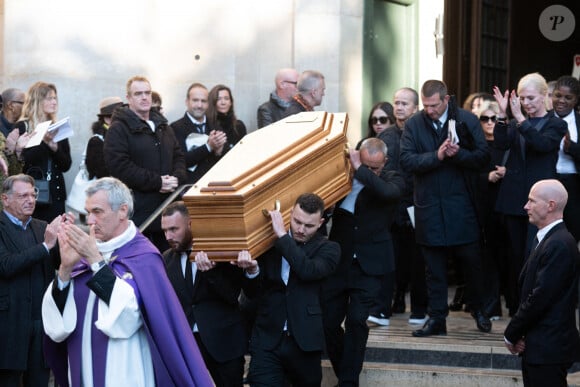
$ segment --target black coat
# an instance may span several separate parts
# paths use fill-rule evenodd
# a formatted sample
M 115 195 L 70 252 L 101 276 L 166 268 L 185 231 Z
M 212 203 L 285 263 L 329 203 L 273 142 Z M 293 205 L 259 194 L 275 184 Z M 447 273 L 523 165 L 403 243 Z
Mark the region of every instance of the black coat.
M 225 262 L 219 263 L 212 269 L 206 272 L 196 271 L 193 295 L 188 292 L 181 266 L 181 254 L 169 249 L 163 254 L 168 277 L 184 310 L 189 323 L 193 328 L 193 322 L 197 323 L 201 339 L 211 356 L 218 362 L 225 362 L 243 356 L 246 351 L 248 342 L 244 323 L 238 302 L 243 274 L 242 270 Z
M 510 150 L 509 156 L 506 163 L 506 174 L 502 180 L 499 190 L 495 208 L 499 213 L 518 216 L 527 216 L 523 208 L 527 201 L 528 194 L 533 184 L 540 180 L 556 178 L 556 165 L 560 143 L 566 132 L 567 125 L 564 120 L 551 116 L 539 131 L 534 128 L 528 119 L 519 126 L 515 120 L 510 121 L 508 125 L 498 122 L 494 129 L 494 147 L 503 150 Z M 524 139 L 525 152 L 522 154 L 522 139 Z
M 53 152 L 46 143 L 42 142 L 36 146 L 24 149 L 22 153 L 22 158 L 24 159 L 23 172 L 28 174 L 35 178 L 46 178 L 48 169 L 48 161 L 51 160 L 51 178 L 49 183 L 49 187 L 52 203 L 44 205 L 37 203 L 33 217 L 50 222 L 57 216 L 65 213 L 65 203 L 67 195 L 67 191 L 65 183 L 64 173 L 68 171 L 72 164 L 72 160 L 70 152 L 70 146 L 67 138 L 58 142 L 57 152 Z M 19 124 L 23 125 L 22 120 Z
M 456 129 L 459 139 L 460 150 L 454 157 L 438 160 L 437 153 L 438 149 L 448 136 L 448 121 L 439 133 L 436 132 L 431 121 L 423 110 L 407 120 L 401 139 L 400 165 L 403 169 L 414 176 L 415 235 L 419 244 L 430 246 L 455 246 L 474 242 L 479 239 L 481 226 L 476 206 L 477 200 L 477 179 L 482 168 L 487 165 L 490 156 L 481 126 L 476 116 L 462 109 L 457 109 Z
M 183 153 L 174 135 L 172 128 L 167 124 L 167 120 L 159 113 L 151 111 L 150 118 L 155 124 L 156 129 L 154 133 L 147 123 L 141 119 L 127 107 L 115 109 L 109 130 L 105 139 L 104 148 L 105 162 L 112 176 L 121 180 L 133 191 L 134 199 L 134 210 L 133 220 L 137 227 L 171 194 L 159 192 L 162 186 L 161 175 L 171 175 L 177 177 L 180 185 L 185 183 L 186 179 L 185 164 Z M 151 227 L 152 231 L 160 230 L 160 221 L 156 221 Z
M 259 106 L 257 110 L 257 118 L 258 128 L 262 128 L 273 123 L 278 121 L 281 119 L 289 104 L 281 99 L 273 92 L 272 92 L 268 101 Z
M 33 218 L 29 225 L 32 230 L 37 243 L 32 246 L 23 241 L 22 236 L 23 231 L 17 229 L 4 212 L 0 212 L 0 330 L 2 337 L 2 343 L 0 347 L 0 369 L 26 370 L 28 352 L 29 352 L 32 309 L 32 281 L 36 282 L 37 288 L 41 291 L 34 296 L 41 301 L 42 295 L 54 277 L 54 270 L 59 266 L 55 247 L 50 254 L 42 244 L 47 223 Z M 37 312 L 40 316 L 40 304 Z
M 506 328 L 504 335 L 514 345 L 520 338 L 525 338 L 525 350 L 523 354 L 523 360 L 531 364 L 550 364 L 565 363 L 580 360 L 580 336 L 576 327 L 575 308 L 578 295 L 578 278 L 580 271 L 580 255 L 574 238 L 567 230 L 564 224 L 560 223 L 552 228 L 536 248 L 532 251 L 521 272 L 519 282 L 521 302 L 517 311 Z
M 337 243 L 328 241 L 317 233 L 306 244 L 298 244 L 287 234 L 276 240 L 275 246 L 258 258 L 260 273 L 256 278 L 244 280 L 244 291 L 246 295 L 257 302 L 257 313 L 251 338 L 250 345 L 267 350 L 273 349 L 278 343 L 282 335 L 284 322 L 288 321 L 288 328 L 302 351 L 322 351 L 325 343 L 320 300 L 320 288 L 322 281 L 334 271 L 340 259 L 340 248 Z M 281 277 L 281 257 L 286 257 L 290 267 L 289 285 L 285 285 Z

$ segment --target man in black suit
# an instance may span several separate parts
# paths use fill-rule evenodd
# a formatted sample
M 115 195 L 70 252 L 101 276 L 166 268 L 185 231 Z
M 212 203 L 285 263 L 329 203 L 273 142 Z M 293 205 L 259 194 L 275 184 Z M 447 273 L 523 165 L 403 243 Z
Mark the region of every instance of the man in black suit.
M 188 169 L 188 183 L 194 183 L 206 173 L 218 160 L 228 139 L 224 132 L 212 130 L 208 126 L 205 113 L 208 107 L 208 90 L 202 83 L 194 83 L 188 87 L 185 102 L 187 109 L 183 117 L 170 125 L 173 129 L 176 137 L 185 155 L 186 166 Z M 191 134 L 198 139 L 188 138 Z
M 401 139 L 400 166 L 407 172 L 413 174 L 414 181 L 415 237 L 421 247 L 427 268 L 427 281 L 430 318 L 421 329 L 413 331 L 413 336 L 445 335 L 448 309 L 447 262 L 449 255 L 462 261 L 468 294 L 468 298 L 477 327 L 481 332 L 490 332 L 491 322 L 482 310 L 482 268 L 480 244 L 481 214 L 478 214 L 477 182 L 479 171 L 488 163 L 490 156 L 483 132 L 476 116 L 451 104 L 446 85 L 438 80 L 428 80 L 421 87 L 421 98 L 424 109 L 407 120 Z
M 287 379 L 294 386 L 309 387 L 320 386 L 322 378 L 321 361 L 321 354 L 324 347 L 324 336 L 321 307 L 319 295 L 322 281 L 336 269 L 340 255 L 340 248 L 337 243 L 326 240 L 317 230 L 323 223 L 324 204 L 322 199 L 315 194 L 307 193 L 298 197 L 290 215 L 290 231 L 286 230 L 280 211 L 270 211 L 273 230 L 277 237 L 274 246 L 255 261 L 248 251 L 241 251 L 236 264 L 246 270 L 244 292 L 257 303 L 257 313 L 250 342 L 251 359 L 248 376 L 250 386 L 283 386 Z
M 337 271 L 324 282 L 323 289 L 323 317 L 328 356 L 341 386 L 358 386 L 359 375 L 362 369 L 369 329 L 366 322 L 371 307 L 380 289 L 382 279 L 386 273 L 394 271 L 394 259 L 392 238 L 389 230 L 395 215 L 398 202 L 404 188 L 404 181 L 398 172 L 383 170 L 387 160 L 387 145 L 377 137 L 364 140 L 359 151 L 350 150 L 350 163 L 354 171 L 352 191 L 337 205 L 332 218 L 332 227 L 328 238 L 338 242 L 341 247 L 341 259 Z M 345 330 L 340 326 L 345 318 Z M 394 288 L 394 282 L 389 285 Z
M 168 205 L 162 213 L 161 225 L 170 248 L 163 254 L 168 277 L 179 299 L 193 332 L 203 358 L 216 386 L 226 387 L 243 386 L 244 357 L 247 347 L 247 335 L 238 303 L 238 298 L 241 290 L 242 270 L 226 262 L 215 263 L 209 260 L 206 253 L 198 252 L 195 258 L 197 262 L 190 262 L 189 255 L 192 245 L 191 223 L 187 208 L 181 200 Z
M 533 185 L 530 191 L 528 201 L 525 207 L 530 222 L 539 228 L 529 256 L 522 269 L 519 280 L 520 294 L 520 305 L 504 332 L 506 346 L 512 353 L 522 355 L 522 373 L 525 386 L 567 386 L 567 370 L 574 361 L 580 360 L 580 337 L 575 320 L 575 307 L 577 300 L 578 279 L 580 271 L 580 255 L 575 240 L 562 221 L 564 208 L 568 199 L 568 195 L 563 185 L 554 179 L 540 181 Z
M 0 385 L 5 387 L 36 386 L 47 387 L 50 372 L 45 363 L 42 348 L 42 340 L 41 303 L 44 292 L 54 276 L 54 271 L 58 264 L 58 249 L 54 249 L 57 241 L 57 232 L 62 216 L 58 217 L 49 224 L 32 217 L 35 207 L 37 192 L 34 185 L 34 179 L 28 175 L 18 174 L 6 178 L 2 185 L 2 203 L 5 211 L 0 212 L 0 330 L 3 338 L 0 347 Z

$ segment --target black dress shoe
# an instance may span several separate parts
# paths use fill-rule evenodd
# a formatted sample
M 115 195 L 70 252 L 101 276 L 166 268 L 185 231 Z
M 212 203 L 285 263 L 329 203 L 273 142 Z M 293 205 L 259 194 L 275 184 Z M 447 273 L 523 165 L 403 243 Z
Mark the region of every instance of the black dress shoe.
M 489 319 L 484 313 L 480 311 L 475 311 L 477 312 L 472 312 L 472 317 L 475 319 L 477 327 L 480 331 L 487 333 L 491 331 L 492 325 L 491 321 Z
M 429 319 L 425 324 L 422 329 L 416 330 L 411 333 L 415 337 L 423 337 L 435 335 L 446 335 L 446 324 L 445 320 L 441 320 Z

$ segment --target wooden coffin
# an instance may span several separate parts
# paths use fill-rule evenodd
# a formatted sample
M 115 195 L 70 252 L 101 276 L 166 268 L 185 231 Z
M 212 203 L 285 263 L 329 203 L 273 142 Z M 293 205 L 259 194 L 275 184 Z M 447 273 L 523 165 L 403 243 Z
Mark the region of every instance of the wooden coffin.
M 205 251 L 212 260 L 236 260 L 239 250 L 247 250 L 256 258 L 272 246 L 275 238 L 267 211 L 275 208 L 277 201 L 287 226 L 289 225 L 290 211 L 299 195 L 306 192 L 313 192 L 321 196 L 327 209 L 351 191 L 350 164 L 346 154 L 348 117 L 346 113 L 303 112 L 248 134 L 184 195 L 183 199 L 190 213 L 194 244 L 193 251 Z

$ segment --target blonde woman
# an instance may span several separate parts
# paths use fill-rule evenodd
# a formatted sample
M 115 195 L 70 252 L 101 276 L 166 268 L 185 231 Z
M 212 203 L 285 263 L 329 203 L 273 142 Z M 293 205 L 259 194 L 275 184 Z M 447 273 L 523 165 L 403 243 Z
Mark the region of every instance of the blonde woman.
M 52 131 L 45 134 L 40 144 L 29 148 L 25 148 L 22 152 L 23 166 L 23 172 L 28 174 L 37 179 L 50 177 L 49 184 L 51 203 L 47 204 L 37 203 L 33 217 L 51 222 L 56 216 L 65 213 L 66 188 L 63 173 L 69 170 L 72 162 L 69 143 L 67 139 L 57 142 L 53 140 L 58 131 Z M 25 129 L 27 133 L 33 132 L 37 125 L 45 121 L 56 121 L 58 106 L 57 90 L 54 84 L 43 82 L 36 82 L 29 88 L 24 104 L 21 117 L 16 126 Z

